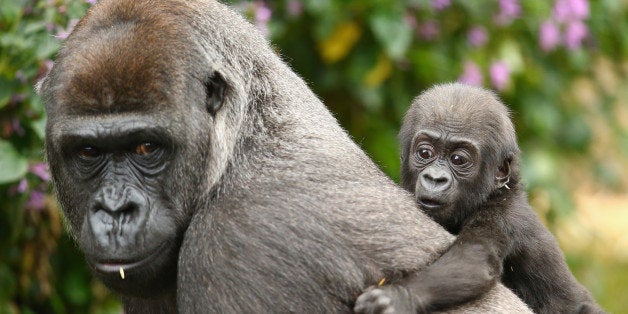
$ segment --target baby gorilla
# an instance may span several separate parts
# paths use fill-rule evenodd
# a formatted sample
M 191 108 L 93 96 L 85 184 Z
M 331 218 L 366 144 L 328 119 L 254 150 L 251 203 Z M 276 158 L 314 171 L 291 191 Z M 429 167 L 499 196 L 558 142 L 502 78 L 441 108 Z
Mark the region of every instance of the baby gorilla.
M 403 187 L 414 194 L 421 209 L 452 233 L 457 235 L 457 239 L 443 256 L 425 269 L 392 285 L 369 288 L 356 302 L 355 311 L 365 313 L 388 312 L 427 312 L 449 308 L 479 297 L 500 280 L 520 297 L 537 313 L 603 313 L 589 293 L 572 275 L 553 236 L 542 224 L 528 203 L 524 189 L 521 184 L 518 161 L 519 155 L 515 132 L 507 109 L 492 92 L 456 83 L 433 87 L 415 99 L 405 117 L 399 136 L 401 143 Z

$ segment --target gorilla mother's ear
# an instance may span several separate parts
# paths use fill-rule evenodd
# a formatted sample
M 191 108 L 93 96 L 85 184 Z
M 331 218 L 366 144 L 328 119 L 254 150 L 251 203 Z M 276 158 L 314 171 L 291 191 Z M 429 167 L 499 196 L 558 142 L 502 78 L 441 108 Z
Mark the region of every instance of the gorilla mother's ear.
M 205 82 L 206 94 L 206 107 L 209 113 L 214 117 L 216 113 L 223 105 L 225 91 L 226 87 L 226 83 L 222 75 L 218 71 L 213 71 L 207 78 Z

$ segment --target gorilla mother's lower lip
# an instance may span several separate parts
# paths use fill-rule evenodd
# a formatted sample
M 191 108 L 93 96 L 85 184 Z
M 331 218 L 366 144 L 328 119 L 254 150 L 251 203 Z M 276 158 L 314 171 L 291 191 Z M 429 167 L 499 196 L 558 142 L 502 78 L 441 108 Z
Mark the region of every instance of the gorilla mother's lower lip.
M 162 244 L 150 254 L 146 257 L 139 260 L 122 260 L 112 259 L 99 261 L 94 263 L 95 268 L 100 272 L 109 273 L 118 273 L 122 267 L 125 270 L 131 270 L 153 260 L 163 251 L 165 244 Z
M 440 208 L 444 206 L 444 203 L 440 202 L 431 199 L 423 198 L 422 198 L 418 200 L 418 201 L 421 206 L 430 209 L 436 209 Z

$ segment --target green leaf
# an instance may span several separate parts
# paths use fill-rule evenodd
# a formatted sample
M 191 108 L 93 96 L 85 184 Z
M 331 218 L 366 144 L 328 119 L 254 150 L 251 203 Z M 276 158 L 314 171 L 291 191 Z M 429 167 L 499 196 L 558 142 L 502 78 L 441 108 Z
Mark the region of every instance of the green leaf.
M 30 124 L 33 129 L 37 135 L 39 139 L 44 140 L 45 136 L 46 119 L 45 117 L 40 119 L 32 121 Z
M 20 3 L 23 1 L 0 1 L 0 8 L 2 8 L 0 11 L 0 20 L 7 24 L 11 25 L 17 23 L 17 22 L 21 16 L 23 3 Z
M 398 60 L 403 58 L 411 43 L 413 34 L 412 30 L 404 21 L 403 14 L 401 13 L 386 12 L 380 11 L 371 16 L 370 21 L 370 26 L 376 38 L 383 46 L 389 56 L 394 60 Z
M 0 109 L 7 105 L 10 100 L 12 95 L 15 88 L 15 84 L 11 80 L 7 80 L 4 76 L 0 76 Z
M 18 180 L 26 174 L 28 166 L 28 163 L 26 159 L 20 155 L 18 153 L 9 142 L 0 140 L 0 184 L 10 183 Z
M 52 36 L 44 36 L 39 38 L 35 56 L 39 60 L 49 58 L 54 55 L 60 46 L 60 41 Z

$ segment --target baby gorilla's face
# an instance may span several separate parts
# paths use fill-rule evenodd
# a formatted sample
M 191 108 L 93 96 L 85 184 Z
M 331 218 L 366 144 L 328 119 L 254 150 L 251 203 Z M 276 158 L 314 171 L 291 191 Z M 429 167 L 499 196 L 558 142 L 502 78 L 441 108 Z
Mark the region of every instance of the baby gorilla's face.
M 408 168 L 412 175 L 414 186 L 414 194 L 418 203 L 423 210 L 442 225 L 448 228 L 454 227 L 459 221 L 460 215 L 457 211 L 470 206 L 474 203 L 479 203 L 475 199 L 482 198 L 477 194 L 487 194 L 477 188 L 488 184 L 492 187 L 492 182 L 481 182 L 485 176 L 480 176 L 481 162 L 481 151 L 477 141 L 462 134 L 435 128 L 423 127 L 417 131 L 411 145 L 409 158 L 407 158 Z

